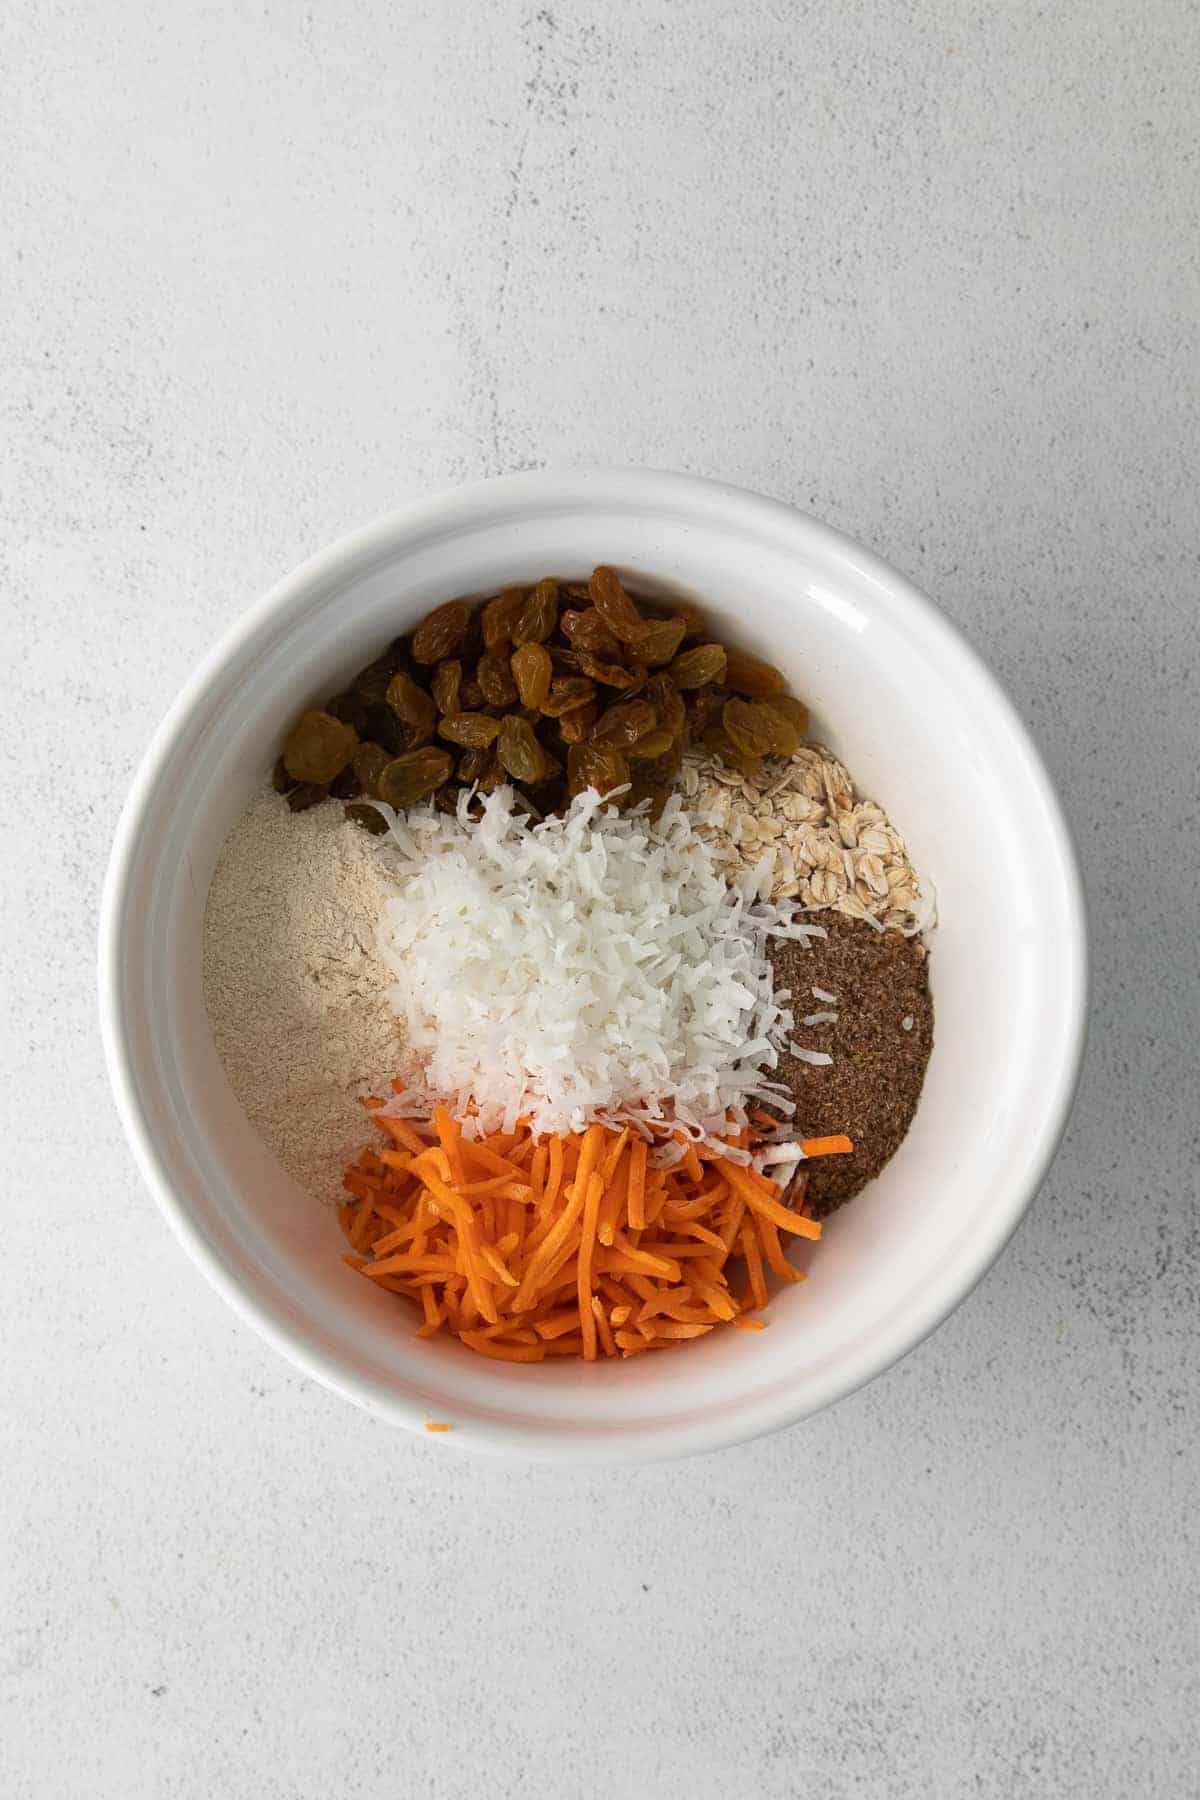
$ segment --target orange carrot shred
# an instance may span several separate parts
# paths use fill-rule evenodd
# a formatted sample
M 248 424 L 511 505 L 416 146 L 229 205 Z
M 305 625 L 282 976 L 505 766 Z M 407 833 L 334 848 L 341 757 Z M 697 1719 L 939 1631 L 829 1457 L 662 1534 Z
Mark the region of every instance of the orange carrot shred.
M 596 1360 L 596 1322 L 592 1307 L 592 1257 L 595 1243 L 600 1204 L 604 1191 L 603 1175 L 598 1172 L 588 1176 L 588 1190 L 584 1206 L 577 1266 L 578 1305 L 586 1360 Z
M 850 1154 L 854 1148 L 852 1140 L 847 1136 L 839 1134 L 823 1137 L 808 1138 L 800 1140 L 800 1147 L 806 1157 L 810 1159 L 833 1154 Z
M 603 1349 L 607 1356 L 614 1356 L 618 1353 L 603 1302 L 598 1295 L 592 1295 L 590 1305 L 590 1309 L 594 1316 Z
M 450 1335 L 494 1361 L 522 1365 L 560 1357 L 623 1358 L 675 1347 L 730 1324 L 748 1332 L 764 1329 L 763 1319 L 746 1316 L 770 1303 L 768 1276 L 791 1285 L 805 1279 L 784 1254 L 779 1233 L 816 1240 L 822 1227 L 796 1206 L 785 1205 L 779 1185 L 752 1166 L 731 1161 L 720 1144 L 698 1145 L 676 1133 L 683 1155 L 670 1169 L 649 1165 L 653 1142 L 630 1127 L 589 1126 L 586 1131 L 535 1140 L 527 1119 L 511 1131 L 466 1137 L 462 1124 L 442 1105 L 428 1122 L 393 1119 L 372 1108 L 372 1117 L 394 1147 L 366 1150 L 344 1175 L 348 1199 L 337 1208 L 351 1269 L 416 1309 L 418 1336 Z M 834 1137 L 805 1141 L 810 1154 L 844 1154 L 851 1140 Z M 726 1142 L 745 1150 L 760 1141 L 753 1131 L 729 1131 Z
M 397 1142 L 415 1154 L 419 1154 L 429 1147 L 409 1121 L 376 1112 L 373 1116 L 373 1122 L 389 1133 Z
M 443 1105 L 435 1110 L 434 1123 L 440 1145 L 449 1165 L 451 1178 L 455 1187 L 461 1187 L 467 1179 L 465 1167 L 460 1146 L 461 1137 L 460 1128 Z
M 689 1139 L 680 1137 L 680 1141 L 684 1144 L 684 1155 L 680 1166 L 686 1174 L 690 1180 L 698 1184 L 703 1180 L 703 1173 L 694 1143 Z
M 645 1185 L 649 1146 L 642 1138 L 632 1146 L 627 1201 L 627 1215 L 631 1229 L 640 1229 L 645 1227 Z
M 751 1295 L 756 1308 L 766 1307 L 768 1295 L 763 1266 L 761 1244 L 752 1222 L 744 1220 L 740 1233 L 740 1242 L 747 1269 Z
M 776 1227 L 810 1239 L 819 1239 L 821 1235 L 820 1223 L 786 1209 L 771 1193 L 766 1192 L 752 1172 L 735 1164 L 729 1164 L 728 1177 L 731 1183 L 743 1193 L 748 1205 L 763 1218 L 772 1222 Z M 774 1183 L 766 1185 L 774 1189 Z

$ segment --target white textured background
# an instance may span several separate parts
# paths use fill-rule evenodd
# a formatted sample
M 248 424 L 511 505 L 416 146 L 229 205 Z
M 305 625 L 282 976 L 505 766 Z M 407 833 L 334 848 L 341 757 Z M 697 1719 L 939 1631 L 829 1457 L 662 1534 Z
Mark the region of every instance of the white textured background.
M 3 1235 L 0 1239 L 0 1790 L 5 1800 L 438 1795 L 692 1797 L 1195 1796 L 1197 1790 L 1198 1507 L 1195 1006 L 1200 17 L 1190 0 L 812 5 L 803 0 L 461 2 L 11 1 L 2 11 L 0 440 Z M 799 1430 L 717 1458 L 608 1477 L 483 1464 L 385 1430 L 292 1372 L 229 1314 L 183 1259 L 132 1169 L 100 1070 L 92 988 L 97 889 L 121 795 L 153 724 L 196 659 L 254 595 L 307 553 L 413 491 L 516 467 L 616 462 L 708 472 L 791 499 L 867 541 L 932 592 L 992 660 L 1043 744 L 1078 830 L 1093 904 L 1097 999 L 1089 1063 L 1067 1146 L 1011 1250 L 952 1322 L 887 1378 Z

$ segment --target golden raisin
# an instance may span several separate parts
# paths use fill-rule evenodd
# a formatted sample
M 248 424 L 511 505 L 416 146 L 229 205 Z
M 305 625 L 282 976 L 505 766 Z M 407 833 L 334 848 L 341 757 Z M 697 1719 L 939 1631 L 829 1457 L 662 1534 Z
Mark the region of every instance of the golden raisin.
M 611 743 L 621 747 L 633 745 L 656 729 L 657 717 L 654 707 L 644 700 L 635 700 L 611 706 L 601 716 L 592 729 L 590 739 L 591 743 Z
M 634 781 L 643 786 L 663 786 L 674 782 L 682 764 L 683 749 L 681 739 L 675 738 L 659 755 L 652 757 L 640 754 L 651 739 L 645 740 L 629 752 L 630 756 L 637 758 L 633 766 Z
M 484 697 L 488 705 L 503 708 L 514 705 L 518 698 L 518 688 L 513 676 L 508 653 L 501 648 L 485 652 L 479 661 L 476 676 Z
M 465 749 L 482 749 L 492 744 L 500 731 L 500 722 L 489 714 L 477 712 L 461 712 L 443 717 L 438 727 L 438 736 Z
M 809 725 L 809 710 L 802 702 L 787 694 L 774 694 L 764 698 L 763 704 L 772 710 L 783 723 L 783 729 L 777 729 L 777 744 L 775 753 L 784 756 L 793 756 L 807 736 Z
M 387 821 L 377 808 L 369 803 L 357 802 L 344 806 L 344 815 L 346 819 L 360 826 L 372 835 L 379 836 L 384 835 L 388 829 Z
M 431 690 L 439 712 L 450 715 L 460 710 L 459 698 L 462 681 L 462 663 L 457 660 L 449 660 L 439 664 L 435 670 L 431 682 Z
M 545 778 L 548 771 L 547 758 L 529 722 L 510 713 L 501 723 L 496 746 L 497 759 L 501 767 L 515 780 L 528 784 L 534 784 Z
M 431 665 L 448 657 L 458 648 L 466 634 L 471 610 L 464 601 L 450 601 L 434 609 L 418 626 L 412 637 L 411 653 L 415 661 L 423 665 Z
M 377 743 L 369 742 L 360 745 L 354 755 L 353 768 L 366 794 L 378 798 L 378 781 L 383 769 L 392 759 L 387 750 Z
M 544 642 L 552 634 L 558 618 L 558 582 L 548 577 L 537 584 L 523 606 L 512 631 L 512 641 L 515 647 L 530 642 Z
M 664 620 L 654 620 L 649 622 L 646 632 L 637 645 L 638 659 L 647 667 L 659 667 L 670 663 L 678 652 L 683 641 L 687 623 L 681 617 Z
M 706 748 L 723 762 L 751 779 L 757 779 L 762 772 L 763 759 L 741 750 L 729 737 L 721 723 L 714 723 L 703 732 L 703 741 Z
M 383 770 L 378 781 L 378 798 L 388 804 L 400 810 L 429 796 L 449 778 L 453 766 L 451 756 L 445 751 L 430 746 L 406 753 L 392 760 Z
M 589 585 L 593 605 L 612 634 L 623 643 L 638 645 L 648 631 L 650 625 L 639 612 L 614 569 L 601 564 L 593 572 Z
M 596 719 L 599 715 L 599 707 L 596 701 L 589 701 L 568 711 L 561 716 L 558 723 L 559 734 L 565 744 L 571 745 L 584 742 L 589 736 Z
M 437 709 L 432 696 L 404 671 L 399 671 L 392 677 L 387 689 L 387 703 L 398 718 L 416 734 L 413 747 L 431 736 L 436 721 Z
M 784 720 L 769 708 L 759 703 L 735 697 L 725 702 L 720 720 L 731 743 L 745 755 L 760 757 L 773 753 L 777 739 L 782 735 Z
M 685 705 L 688 729 L 693 736 L 701 736 L 710 725 L 719 722 L 721 710 L 727 695 L 723 688 L 705 687 L 688 693 Z
M 594 655 L 612 657 L 619 653 L 619 643 L 594 607 L 590 607 L 583 611 L 568 610 L 563 613 L 559 628 L 575 650 L 588 652 Z
M 631 760 L 650 760 L 659 758 L 670 751 L 676 740 L 673 733 L 658 727 L 636 742 L 628 746 L 627 753 Z
M 780 693 L 786 685 L 782 672 L 773 665 L 736 648 L 726 646 L 726 671 L 723 683 L 737 694 L 754 698 Z
M 468 750 L 459 758 L 456 768 L 456 777 L 462 782 L 469 784 L 478 781 L 493 763 L 494 759 L 492 749 L 488 747 Z
M 602 684 L 633 694 L 643 686 L 646 678 L 646 672 L 640 665 L 626 666 L 620 663 L 603 661 L 589 653 L 581 652 L 579 657 L 581 672 Z
M 555 678 L 541 709 L 546 715 L 557 718 L 595 698 L 596 690 L 594 683 L 581 677 L 561 676 Z
M 286 772 L 296 783 L 327 786 L 350 762 L 358 743 L 358 738 L 354 727 L 324 712 L 313 710 L 303 714 L 285 741 L 282 758 Z
M 593 787 L 603 797 L 615 788 L 625 786 L 629 780 L 629 768 L 625 757 L 616 746 L 590 743 L 572 746 L 568 752 L 567 765 L 567 792 L 573 797 Z
M 489 650 L 501 647 L 510 642 L 512 630 L 529 594 L 528 587 L 516 587 L 505 590 L 482 608 L 481 621 L 484 646 Z
M 683 690 L 692 690 L 723 682 L 726 662 L 726 653 L 722 646 L 715 644 L 702 644 L 683 652 L 670 666 L 670 674 L 677 687 Z
M 554 673 L 553 663 L 549 651 L 540 643 L 528 642 L 520 645 L 513 653 L 510 665 L 522 706 L 539 712 L 549 693 Z
M 686 709 L 681 695 L 668 674 L 660 673 L 650 677 L 643 692 L 643 698 L 655 707 L 659 724 L 675 736 L 683 730 L 686 719 Z

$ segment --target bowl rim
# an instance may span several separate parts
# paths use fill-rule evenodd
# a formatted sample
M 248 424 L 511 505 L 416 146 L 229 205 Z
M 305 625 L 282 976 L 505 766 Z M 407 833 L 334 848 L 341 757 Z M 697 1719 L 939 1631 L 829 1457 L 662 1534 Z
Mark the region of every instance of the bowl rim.
M 314 589 L 365 569 L 387 551 L 536 512 L 583 506 L 674 516 L 697 514 L 754 536 L 784 534 L 799 552 L 807 547 L 871 580 L 888 600 L 919 619 L 922 631 L 981 685 L 1021 755 L 1025 776 L 1036 789 L 1061 855 L 1057 872 L 1069 928 L 1059 949 L 1065 1015 L 1060 1055 L 1044 1086 L 1045 1101 L 1021 1177 L 953 1260 L 937 1269 L 924 1299 L 879 1319 L 868 1343 L 810 1393 L 767 1396 L 750 1417 L 740 1410 L 678 1426 L 670 1436 L 645 1423 L 619 1435 L 584 1422 L 538 1430 L 478 1414 L 469 1433 L 449 1433 L 438 1441 L 479 1451 L 547 1460 L 614 1463 L 665 1459 L 710 1451 L 781 1429 L 858 1390 L 912 1351 L 967 1297 L 998 1257 L 1038 1191 L 1065 1131 L 1082 1065 L 1087 1029 L 1089 973 L 1086 904 L 1075 843 L 1055 786 L 1022 719 L 999 680 L 957 627 L 906 577 L 856 541 L 784 502 L 705 477 L 639 468 L 607 470 L 539 470 L 490 478 L 415 499 L 338 538 L 294 568 L 229 626 L 184 684 L 158 726 L 139 764 L 118 820 L 101 898 L 98 937 L 98 975 L 101 1036 L 119 1117 L 143 1177 L 176 1236 L 234 1312 L 305 1373 L 377 1416 L 419 1431 L 427 1414 L 418 1401 L 345 1370 L 337 1356 L 322 1351 L 278 1304 L 248 1289 L 224 1261 L 176 1190 L 142 1104 L 125 1015 L 122 946 L 132 881 L 146 812 L 178 739 L 196 724 L 225 668 L 291 613 L 299 617 Z

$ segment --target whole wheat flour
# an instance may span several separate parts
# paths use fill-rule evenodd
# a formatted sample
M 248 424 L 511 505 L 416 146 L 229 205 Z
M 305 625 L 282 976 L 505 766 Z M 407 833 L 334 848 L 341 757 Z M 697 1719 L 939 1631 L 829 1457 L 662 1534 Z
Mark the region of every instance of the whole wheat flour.
M 341 1198 L 341 1173 L 369 1136 L 359 1096 L 386 1088 L 400 1067 L 402 1026 L 384 996 L 392 977 L 375 956 L 375 932 L 385 881 L 373 838 L 345 820 L 339 807 L 319 806 L 294 816 L 277 794 L 268 789 L 255 795 L 225 844 L 210 887 L 204 920 L 203 972 L 206 1002 L 217 1050 L 233 1090 L 254 1127 L 293 1178 L 323 1202 Z

